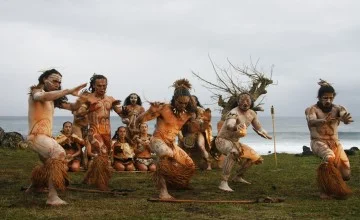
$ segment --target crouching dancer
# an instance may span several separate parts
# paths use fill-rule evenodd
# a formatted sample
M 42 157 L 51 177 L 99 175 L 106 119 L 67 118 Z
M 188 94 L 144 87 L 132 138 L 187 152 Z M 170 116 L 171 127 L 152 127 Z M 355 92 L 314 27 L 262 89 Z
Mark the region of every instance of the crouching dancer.
M 226 156 L 223 167 L 222 180 L 218 188 L 225 191 L 233 191 L 228 185 L 228 180 L 230 176 L 232 168 L 235 162 L 239 162 L 240 166 L 235 177 L 234 177 L 233 181 L 251 184 L 243 179 L 245 172 L 254 164 L 262 164 L 263 158 L 258 153 L 249 146 L 239 142 L 240 138 L 245 136 L 247 132 L 246 130 L 250 123 L 257 134 L 266 139 L 272 139 L 262 127 L 258 119 L 256 112 L 252 110 L 253 102 L 249 93 L 240 93 L 238 100 L 238 106 L 234 108 L 227 114 L 226 119 L 215 141 L 216 146 L 219 151 Z
M 76 96 L 78 96 L 79 91 L 86 86 L 86 83 L 71 89 L 67 89 L 61 90 L 60 84 L 61 85 L 62 76 L 55 68 L 44 72 L 38 79 L 38 85 L 30 87 L 30 90 L 28 103 L 29 103 L 28 113 L 29 133 L 27 138 L 31 145 L 32 149 L 38 153 L 43 165 L 35 167 L 32 172 L 31 185 L 27 191 L 40 190 L 46 187 L 50 188 L 46 204 L 53 205 L 62 205 L 67 203 L 59 198 L 56 189 L 63 190 L 66 188 L 67 174 L 66 170 L 67 166 L 65 159 L 66 155 L 65 151 L 52 137 L 52 131 L 54 107 L 57 107 L 71 110 L 75 110 L 81 106 L 80 100 L 75 103 L 68 103 L 65 96 L 70 94 Z
M 195 170 L 195 166 L 191 158 L 181 148 L 176 145 L 175 140 L 179 132 L 185 123 L 190 119 L 194 124 L 193 129 L 204 130 L 209 127 L 209 122 L 211 117 L 210 113 L 204 115 L 204 121 L 202 122 L 197 120 L 195 115 L 197 110 L 196 106 L 191 97 L 189 90 L 191 86 L 188 80 L 184 79 L 175 81 L 173 85 L 175 88 L 174 94 L 170 104 L 159 103 L 159 102 L 152 103 L 149 109 L 137 118 L 137 123 L 145 122 L 157 118 L 156 127 L 150 145 L 151 150 L 160 158 L 156 165 L 155 180 L 160 190 L 159 199 L 174 199 L 168 192 L 168 187 L 179 188 L 187 188 L 191 177 L 193 176 Z
M 354 121 L 351 116 L 343 106 L 332 104 L 336 94 L 334 89 L 330 84 L 322 80 L 318 83 L 321 87 L 318 91 L 318 103 L 309 107 L 305 111 L 311 138 L 311 146 L 313 153 L 322 158 L 323 161 L 320 165 L 317 171 L 317 179 L 320 190 L 320 199 L 328 199 L 334 197 L 340 199 L 346 198 L 351 192 L 351 191 L 345 182 L 350 179 L 350 163 L 346 154 L 338 138 L 338 127 L 340 123 L 348 124 Z

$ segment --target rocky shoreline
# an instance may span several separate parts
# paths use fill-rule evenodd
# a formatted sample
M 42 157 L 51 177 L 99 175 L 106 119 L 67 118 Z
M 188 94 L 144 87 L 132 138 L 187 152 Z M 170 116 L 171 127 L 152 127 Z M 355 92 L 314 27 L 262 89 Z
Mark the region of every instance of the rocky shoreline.
M 17 132 L 5 132 L 0 126 L 0 146 L 1 148 L 18 149 L 22 149 L 27 148 L 29 144 L 21 134 Z

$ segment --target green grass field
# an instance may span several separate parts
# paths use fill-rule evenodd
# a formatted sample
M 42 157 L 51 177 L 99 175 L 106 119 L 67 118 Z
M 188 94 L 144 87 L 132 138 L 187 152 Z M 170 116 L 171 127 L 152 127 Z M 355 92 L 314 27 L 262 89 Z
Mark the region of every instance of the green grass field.
M 26 194 L 20 190 L 22 186 L 28 186 L 32 168 L 39 162 L 36 154 L 30 150 L 18 150 L 0 149 L 0 213 L 1 219 L 150 219 L 360 219 L 360 153 L 349 157 L 352 168 L 352 178 L 348 183 L 354 194 L 346 200 L 320 200 L 315 181 L 315 171 L 321 160 L 313 156 L 299 157 L 289 154 L 278 154 L 278 169 L 275 169 L 274 155 L 264 156 L 264 164 L 252 167 L 247 174 L 245 178 L 253 184 L 247 185 L 236 183 L 228 184 L 236 191 L 232 193 L 226 193 L 216 189 L 219 183 L 221 170 L 203 171 L 198 169 L 191 182 L 192 190 L 170 191 L 172 195 L 179 199 L 224 200 L 251 200 L 267 196 L 285 198 L 285 202 L 279 203 L 228 204 L 186 203 L 177 204 L 171 203 L 156 203 L 147 201 L 148 198 L 157 197 L 158 193 L 153 184 L 150 173 L 114 173 L 110 183 L 110 188 L 124 190 L 136 190 L 123 195 L 105 194 L 69 191 L 60 193 L 60 197 L 69 203 L 69 205 L 60 207 L 49 207 L 45 205 L 46 194 Z M 80 184 L 85 172 L 70 173 L 72 187 L 91 188 L 90 186 Z

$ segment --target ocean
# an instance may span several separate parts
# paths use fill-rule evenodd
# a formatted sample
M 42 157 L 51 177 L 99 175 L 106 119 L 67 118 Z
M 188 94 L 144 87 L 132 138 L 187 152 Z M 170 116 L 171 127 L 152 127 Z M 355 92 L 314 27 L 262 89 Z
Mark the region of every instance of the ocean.
M 309 147 L 310 145 L 309 133 L 306 122 L 305 117 L 278 117 L 274 119 L 275 131 L 275 141 L 276 151 L 279 153 L 301 153 L 304 145 Z M 355 122 L 349 125 L 340 124 L 339 131 L 339 137 L 341 142 L 345 149 L 348 149 L 354 146 L 360 147 L 360 126 L 359 121 L 360 117 L 354 117 Z M 260 137 L 249 127 L 247 136 L 241 139 L 242 142 L 250 146 L 262 155 L 274 152 L 274 140 L 267 140 Z M 0 116 L 0 126 L 7 132 L 14 131 L 26 136 L 28 132 L 28 127 L 27 116 Z M 62 127 L 63 122 L 68 121 L 72 121 L 72 116 L 54 116 L 53 134 L 54 136 L 58 135 Z M 259 119 L 264 129 L 271 135 L 273 135 L 272 117 L 261 117 L 260 115 Z M 119 125 L 123 125 L 119 117 L 117 116 L 112 116 L 111 120 L 112 136 Z M 216 135 L 216 124 L 220 117 L 213 117 L 212 120 L 213 134 Z M 155 120 L 148 122 L 150 132 L 152 133 L 154 129 Z

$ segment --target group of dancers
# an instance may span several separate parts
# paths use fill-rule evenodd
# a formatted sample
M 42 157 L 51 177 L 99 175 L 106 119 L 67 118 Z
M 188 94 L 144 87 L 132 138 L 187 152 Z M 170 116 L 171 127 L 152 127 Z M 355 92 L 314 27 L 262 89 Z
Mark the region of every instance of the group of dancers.
M 116 170 L 133 170 L 134 166 L 132 157 L 137 154 L 135 165 L 137 169 L 154 171 L 154 179 L 159 191 L 159 199 L 174 199 L 169 193 L 168 188 L 187 188 L 191 178 L 195 172 L 195 164 L 188 154 L 176 143 L 177 138 L 185 145 L 197 143 L 207 164 L 207 169 L 211 169 L 210 149 L 215 148 L 225 157 L 222 169 L 221 180 L 218 188 L 225 191 L 233 191 L 228 184 L 232 168 L 236 163 L 240 164 L 233 181 L 250 183 L 243 178 L 245 171 L 255 164 L 261 164 L 263 159 L 256 151 L 238 140 L 247 134 L 247 129 L 250 124 L 257 134 L 266 139 L 272 138 L 262 127 L 255 112 L 252 108 L 254 104 L 250 93 L 243 92 L 238 94 L 238 101 L 231 111 L 223 115 L 218 125 L 218 136 L 212 137 L 211 131 L 211 111 L 201 107 L 196 97 L 190 93 L 191 85 L 187 79 L 176 80 L 173 84 L 174 92 L 170 103 L 158 102 L 150 102 L 150 107 L 146 110 L 142 107 L 140 97 L 132 93 L 123 104 L 118 100 L 106 94 L 108 80 L 105 76 L 95 74 L 91 77 L 88 90 L 84 91 L 85 83 L 71 89 L 61 89 L 62 74 L 54 69 L 41 73 L 37 85 L 30 87 L 28 116 L 29 120 L 29 134 L 27 139 L 31 144 L 32 149 L 38 153 L 43 165 L 35 167 L 32 173 L 31 185 L 26 192 L 34 191 L 47 187 L 49 191 L 46 203 L 50 205 L 62 205 L 67 203 L 58 197 L 57 190 L 65 190 L 68 183 L 67 169 L 79 169 L 80 165 L 75 159 L 80 154 L 74 154 L 78 149 L 69 147 L 74 153 L 68 153 L 61 145 L 70 144 L 71 140 L 86 146 L 87 170 L 83 182 L 96 185 L 100 190 L 108 190 L 108 185 L 111 174 L 111 162 Z M 312 151 L 323 159 L 318 169 L 318 180 L 321 198 L 343 198 L 352 193 L 343 180 L 350 179 L 350 163 L 338 139 L 337 127 L 341 121 L 348 124 L 354 121 L 344 107 L 333 104 L 335 90 L 328 82 L 321 81 L 318 96 L 319 102 L 305 110 L 310 132 Z M 62 136 L 54 139 L 52 133 L 54 107 L 70 110 L 74 116 L 74 123 L 64 123 Z M 111 137 L 110 118 L 111 109 L 119 115 L 126 126 L 118 128 L 113 138 Z M 146 121 L 156 120 L 155 130 L 152 136 L 148 134 Z M 73 104 L 67 101 L 66 94 L 79 97 Z M 135 144 L 133 153 L 129 144 Z M 152 154 L 156 155 L 155 162 Z M 69 167 L 69 161 L 73 161 Z

